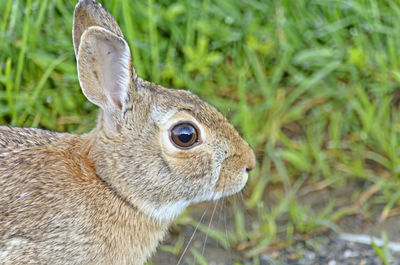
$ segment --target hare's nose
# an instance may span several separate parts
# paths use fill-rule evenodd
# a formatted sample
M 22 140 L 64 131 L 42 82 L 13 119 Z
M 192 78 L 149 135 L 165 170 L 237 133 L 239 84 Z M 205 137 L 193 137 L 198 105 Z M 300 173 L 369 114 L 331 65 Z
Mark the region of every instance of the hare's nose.
M 246 173 L 250 173 L 251 170 L 252 172 L 253 168 L 251 168 L 247 167 L 245 170 L 246 170 Z

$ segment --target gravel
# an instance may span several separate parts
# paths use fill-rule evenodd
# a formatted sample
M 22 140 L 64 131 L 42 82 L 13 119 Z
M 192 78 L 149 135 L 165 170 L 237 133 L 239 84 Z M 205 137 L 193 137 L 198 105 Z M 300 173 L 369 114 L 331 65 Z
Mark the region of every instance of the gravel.
M 371 240 L 367 244 L 356 242 L 351 242 L 348 233 L 345 237 L 331 233 L 326 234 L 301 242 L 297 243 L 282 250 L 262 255 L 255 260 L 253 259 L 240 258 L 240 254 L 236 253 L 226 253 L 226 251 L 211 242 L 207 246 L 205 250 L 204 255 L 210 265 L 234 265 L 238 264 L 249 265 L 257 264 L 262 265 L 329 265 L 384 265 L 383 261 L 379 258 L 374 248 L 370 244 Z M 153 260 L 153 264 L 158 265 L 162 265 L 177 264 L 177 257 L 165 252 L 159 251 Z M 400 253 L 392 250 L 389 264 L 394 265 L 400 265 Z M 191 265 L 195 264 L 191 255 L 187 255 L 181 264 L 184 265 Z
M 283 250 L 264 255 L 260 257 L 260 265 L 279 265 L 277 264 L 298 265 L 324 264 L 333 265 L 374 265 L 385 264 L 378 256 L 374 248 L 369 244 L 363 244 L 342 239 L 341 236 L 335 235 L 323 235 L 316 238 L 305 241 L 291 246 Z M 398 252 L 391 251 L 391 257 L 390 264 L 395 265 L 400 264 L 400 256 Z M 248 261 L 244 261 L 244 264 L 252 264 Z

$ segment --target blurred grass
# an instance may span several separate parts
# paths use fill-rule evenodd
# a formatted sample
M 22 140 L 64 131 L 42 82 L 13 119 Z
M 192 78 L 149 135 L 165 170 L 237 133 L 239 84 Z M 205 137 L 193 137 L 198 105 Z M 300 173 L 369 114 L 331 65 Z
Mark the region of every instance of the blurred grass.
M 292 242 L 298 234 L 310 233 L 323 227 L 335 228 L 334 222 L 345 215 L 357 213 L 369 217 L 369 210 L 376 204 L 384 207 L 380 217 L 384 219 L 400 206 L 399 176 L 400 172 L 399 154 L 400 50 L 400 3 L 393 0 L 351 0 L 347 1 L 319 0 L 255 0 L 237 1 L 221 0 L 145 1 L 109 0 L 102 3 L 116 17 L 131 47 L 135 67 L 140 76 L 168 87 L 187 89 L 196 93 L 219 108 L 233 123 L 256 150 L 258 165 L 252 174 L 245 193 L 245 209 L 236 208 L 234 216 L 236 231 L 229 231 L 230 244 L 222 243 L 226 248 L 243 248 L 249 256 L 261 254 L 269 246 L 283 241 Z M 30 126 L 81 133 L 90 130 L 95 122 L 96 108 L 85 99 L 79 89 L 71 36 L 73 9 L 77 1 L 67 0 L 2 0 L 0 6 L 0 123 L 21 126 Z M 326 207 L 316 209 L 299 201 L 300 190 L 330 190 L 350 185 L 358 183 L 348 200 L 353 207 L 337 208 L 335 197 Z M 244 224 L 248 215 L 254 217 L 251 224 Z M 200 260 L 199 253 L 191 251 Z

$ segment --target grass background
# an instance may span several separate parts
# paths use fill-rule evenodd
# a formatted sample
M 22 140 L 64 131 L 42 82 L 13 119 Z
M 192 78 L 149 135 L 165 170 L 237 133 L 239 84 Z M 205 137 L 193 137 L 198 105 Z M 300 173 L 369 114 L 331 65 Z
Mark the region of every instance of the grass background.
M 109 0 L 101 2 L 117 19 L 131 47 L 135 67 L 141 77 L 165 86 L 190 90 L 213 104 L 227 116 L 254 148 L 257 154 L 258 166 L 252 173 L 244 195 L 244 208 L 233 204 L 235 229 L 229 232 L 229 244 L 222 244 L 227 248 L 236 249 L 241 245 L 245 256 L 257 256 L 270 246 L 294 242 L 298 235 L 310 234 L 324 227 L 335 228 L 334 223 L 344 216 L 358 214 L 367 219 L 376 218 L 371 214 L 373 206 L 380 205 L 379 220 L 399 212 L 400 204 L 399 174 L 400 130 L 399 102 L 400 98 L 400 3 L 393 0 L 351 0 L 345 1 L 323 0 L 245 0 L 240 1 L 220 0 L 147 1 Z M 95 123 L 96 109 L 80 92 L 71 37 L 73 11 L 76 1 L 68 0 L 1 0 L 0 6 L 0 123 L 18 126 L 41 127 L 53 130 L 80 133 L 90 130 Z M 340 198 L 332 196 L 326 206 L 317 208 L 299 199 L 300 194 L 318 191 L 330 192 L 348 186 L 354 187 L 344 206 L 337 203 Z M 223 243 L 218 230 L 210 234 Z M 245 220 L 247 216 L 253 216 L 251 222 Z

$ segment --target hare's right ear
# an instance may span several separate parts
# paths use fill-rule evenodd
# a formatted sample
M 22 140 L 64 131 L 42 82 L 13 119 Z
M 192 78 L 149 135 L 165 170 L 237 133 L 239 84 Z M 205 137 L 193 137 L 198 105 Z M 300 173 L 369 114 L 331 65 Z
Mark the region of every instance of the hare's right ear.
M 117 23 L 110 13 L 93 0 L 81 0 L 75 8 L 73 36 L 77 63 L 79 80 L 84 94 L 90 101 L 99 106 L 104 110 L 106 115 L 114 115 L 123 110 L 128 95 L 128 91 L 132 77 L 135 74 L 131 64 L 131 56 L 129 47 L 125 40 Z

